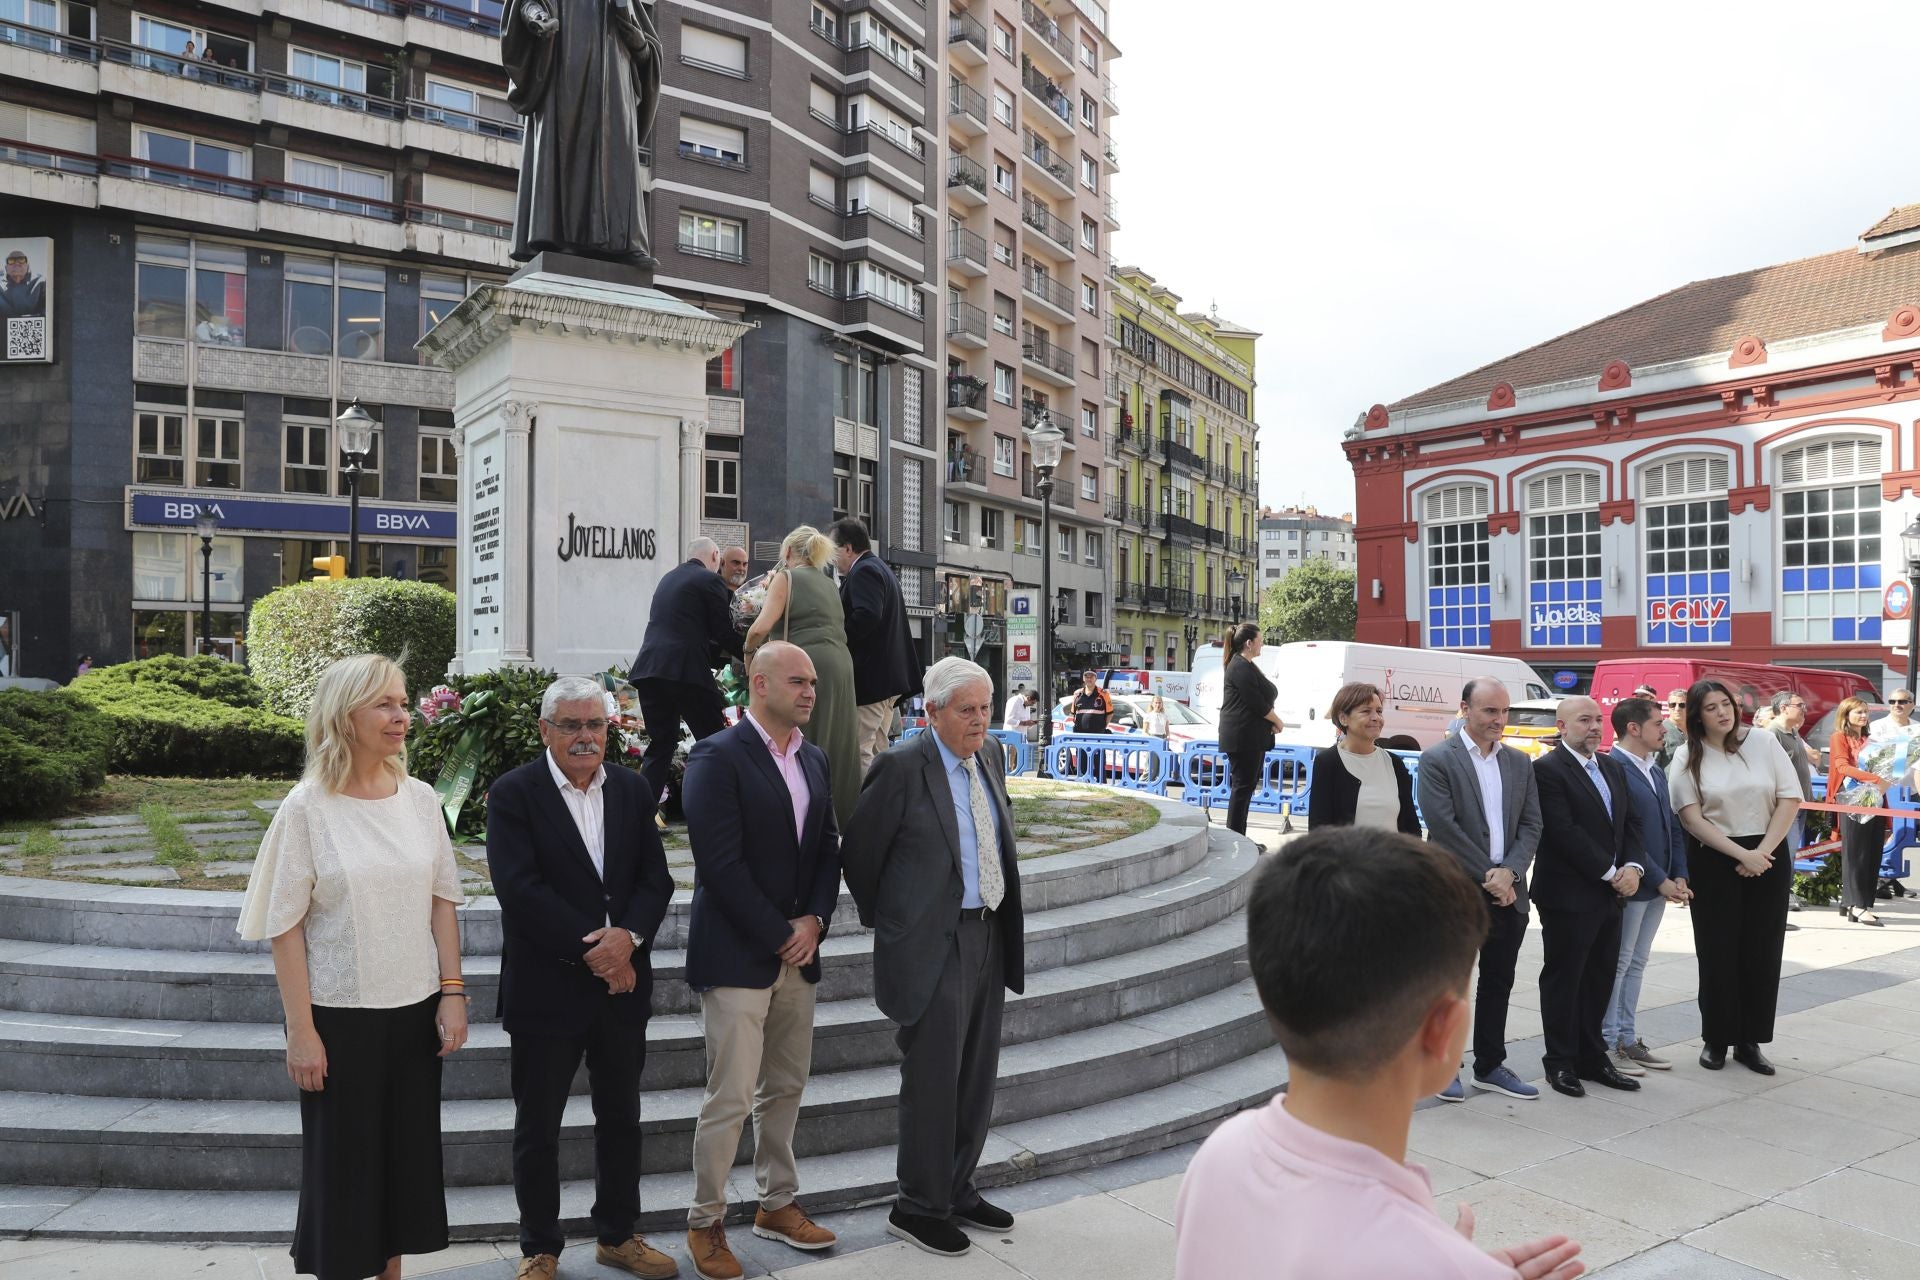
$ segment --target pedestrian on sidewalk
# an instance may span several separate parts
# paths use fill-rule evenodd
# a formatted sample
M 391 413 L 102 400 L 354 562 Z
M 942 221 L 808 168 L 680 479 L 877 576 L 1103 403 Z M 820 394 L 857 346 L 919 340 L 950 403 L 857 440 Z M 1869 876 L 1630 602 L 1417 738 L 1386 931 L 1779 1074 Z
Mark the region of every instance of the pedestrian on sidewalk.
M 1414 801 L 1412 777 L 1402 761 L 1379 743 L 1384 723 L 1382 696 L 1378 687 L 1362 681 L 1344 685 L 1334 696 L 1327 715 L 1342 735 L 1336 745 L 1321 749 L 1315 757 L 1309 801 L 1309 826 L 1354 825 L 1382 830 L 1396 830 L 1419 837 L 1422 832 Z
M 399 1280 L 402 1255 L 436 1252 L 448 1246 L 440 1119 L 441 1061 L 467 1042 L 468 1016 L 455 907 L 465 902 L 447 830 L 433 788 L 407 774 L 404 749 L 412 713 L 401 668 L 381 655 L 363 655 L 336 660 L 320 677 L 307 717 L 305 774 L 277 810 L 256 859 L 240 911 L 238 933 L 248 940 L 270 939 L 286 1029 L 288 1074 L 300 1091 L 302 1170 L 292 1255 L 296 1271 L 326 1280 Z
M 1647 870 L 1638 891 L 1623 906 L 1619 956 L 1602 1032 L 1603 1041 L 1611 1050 L 1615 1067 L 1628 1075 L 1643 1075 L 1647 1069 L 1669 1070 L 1672 1064 L 1649 1051 L 1636 1030 L 1636 1009 L 1651 948 L 1668 902 L 1683 905 L 1690 900 L 1684 832 L 1670 802 L 1665 774 L 1654 760 L 1665 733 L 1658 704 L 1637 696 L 1617 703 L 1611 714 L 1616 741 L 1610 754 L 1627 779 L 1627 790 L 1640 820 L 1641 844 L 1638 860 Z
M 1456 1073 L 1472 1016 L 1467 994 L 1476 955 L 1488 931 L 1483 888 L 1442 851 L 1404 834 L 1350 827 L 1312 829 L 1258 869 L 1247 908 L 1248 958 L 1257 991 L 1287 1058 L 1288 1088 L 1270 1103 L 1227 1120 L 1208 1138 L 1189 1165 L 1177 1200 L 1175 1280 L 1260 1276 L 1366 1280 L 1517 1280 L 1570 1280 L 1581 1273 L 1578 1244 L 1558 1234 L 1484 1254 L 1471 1243 L 1475 1218 L 1464 1203 L 1453 1226 L 1437 1215 L 1427 1170 L 1406 1160 L 1413 1107 Z
M 828 756 L 803 735 L 815 708 L 817 673 L 806 652 L 794 644 L 771 640 L 758 648 L 749 673 L 750 701 L 741 723 L 694 746 L 684 779 L 686 814 L 696 873 L 686 955 L 686 982 L 700 997 L 708 1076 L 693 1139 L 694 1192 L 688 1215 L 687 1246 L 700 1280 L 737 1280 L 744 1273 L 726 1241 L 727 1182 L 748 1114 L 754 1118 L 754 1169 L 758 1199 L 752 1233 L 810 1251 L 831 1247 L 836 1236 L 813 1222 L 796 1199 L 799 1187 L 793 1137 L 811 1062 L 819 949 L 835 909 L 839 886 L 839 844 Z
M 1889 823 L 1885 817 L 1850 814 L 1836 814 L 1841 835 L 1842 896 L 1839 910 L 1852 922 L 1873 926 L 1884 924 L 1873 911 Z M 1885 791 L 1887 781 L 1857 767 L 1860 754 L 1869 742 L 1870 711 L 1864 699 L 1856 695 L 1843 700 L 1835 715 L 1836 727 L 1830 739 L 1828 776 L 1830 799 L 1838 796 L 1844 784 L 1863 783 Z
M 1773 1038 L 1787 906 L 1794 871 L 1785 841 L 1801 802 L 1798 778 L 1774 734 L 1741 726 L 1731 691 L 1720 681 L 1702 680 L 1688 688 L 1684 713 L 1685 741 L 1676 752 L 1669 773 L 1670 801 L 1688 835 L 1687 860 L 1694 895 L 1692 912 L 1704 1046 L 1699 1062 L 1710 1071 L 1724 1068 L 1729 1045 L 1736 1061 L 1765 1076 L 1775 1072 L 1759 1047 Z

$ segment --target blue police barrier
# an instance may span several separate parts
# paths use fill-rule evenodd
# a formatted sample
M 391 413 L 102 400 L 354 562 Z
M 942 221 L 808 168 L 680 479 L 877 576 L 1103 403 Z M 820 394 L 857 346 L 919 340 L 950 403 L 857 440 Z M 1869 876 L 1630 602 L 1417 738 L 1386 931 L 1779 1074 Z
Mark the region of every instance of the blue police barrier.
M 1007 763 L 1006 776 L 1018 776 L 1027 772 L 1033 767 L 1033 744 L 1028 743 L 1019 730 L 994 729 L 989 731 L 1002 745 Z
M 1250 811 L 1305 816 L 1308 810 L 1313 761 L 1318 749 L 1296 746 L 1281 746 L 1269 750 L 1263 762 L 1261 781 L 1249 804 Z
M 1197 740 L 1187 743 L 1179 756 L 1179 771 L 1183 802 L 1188 805 L 1205 808 L 1226 807 L 1230 800 L 1229 762 L 1215 740 Z
M 1424 819 L 1420 812 L 1418 796 L 1418 780 L 1421 754 L 1417 751 L 1392 751 L 1391 754 L 1399 758 L 1407 768 L 1413 787 L 1416 817 L 1423 831 L 1425 830 Z
M 1163 795 L 1176 776 L 1174 758 L 1161 739 L 1147 735 L 1117 734 L 1061 734 L 1054 737 L 1044 753 L 1041 774 L 1060 780 L 1112 786 Z

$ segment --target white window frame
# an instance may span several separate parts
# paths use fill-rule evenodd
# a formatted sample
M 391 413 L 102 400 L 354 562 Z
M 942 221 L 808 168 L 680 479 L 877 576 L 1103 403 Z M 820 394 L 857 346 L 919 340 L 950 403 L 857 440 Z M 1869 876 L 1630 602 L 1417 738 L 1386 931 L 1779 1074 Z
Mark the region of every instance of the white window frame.
M 1728 508 L 1728 486 L 1732 469 L 1728 453 L 1695 454 L 1662 457 L 1642 464 L 1638 472 L 1638 516 L 1646 607 L 1639 620 L 1640 635 L 1648 646 L 1662 649 L 1731 644 L 1731 517 Z M 1673 591 L 1652 592 L 1652 578 L 1661 577 L 1663 585 L 1677 572 L 1688 575 L 1722 573 L 1728 575 L 1728 618 L 1695 625 L 1666 624 L 1661 639 L 1653 639 L 1653 606 L 1658 602 L 1675 600 Z M 1676 553 L 1664 546 L 1671 529 L 1690 530 L 1703 525 L 1708 534 L 1697 558 L 1689 546 L 1681 569 L 1673 569 L 1670 557 Z M 1690 588 L 1677 596 L 1684 599 L 1697 596 Z M 1713 566 L 1716 550 L 1724 562 L 1718 569 Z M 1652 545 L 1657 534 L 1664 545 L 1657 552 Z M 1727 639 L 1714 640 L 1713 632 L 1720 631 Z M 1701 568 L 1692 568 L 1695 560 L 1701 560 Z M 1706 594 L 1712 594 L 1710 577 Z M 1715 545 L 1716 528 L 1721 539 Z
M 1598 508 L 1605 482 L 1598 471 L 1570 469 L 1529 477 L 1525 480 L 1526 512 L 1524 553 L 1527 565 L 1522 636 L 1523 646 L 1557 649 L 1599 647 L 1602 643 L 1600 617 L 1604 613 L 1601 535 Z M 1535 642 L 1534 610 L 1540 609 L 1563 620 L 1546 623 L 1549 638 Z M 1584 612 L 1592 614 L 1592 622 L 1569 621 Z M 1320 542 L 1331 542 L 1330 531 L 1321 530 Z
M 1104 553 L 1104 537 L 1095 531 L 1088 531 L 1082 541 L 1082 563 L 1089 567 L 1101 567 Z
M 1002 543 L 1004 532 L 1004 514 L 1000 509 L 982 505 L 979 511 L 978 545 L 983 549 L 998 550 Z
M 739 520 L 742 508 L 741 437 L 708 432 L 703 443 L 702 458 L 702 514 L 704 519 L 723 520 Z M 723 503 L 732 502 L 733 515 L 709 512 L 709 505 L 716 500 Z M 737 446 L 732 451 L 714 447 L 715 440 L 730 440 Z
M 720 261 L 745 262 L 745 223 L 695 209 L 682 209 L 679 216 L 676 246 L 681 250 Z
M 1884 439 L 1870 436 L 1833 436 L 1795 442 L 1776 451 L 1773 461 L 1775 563 L 1780 566 L 1774 640 L 1782 644 L 1885 644 L 1895 638 L 1883 620 L 1889 517 L 1881 486 Z M 1852 545 L 1854 557 L 1843 565 L 1831 553 L 1838 544 Z M 1855 633 L 1849 638 L 1836 638 L 1834 622 L 1845 618 Z M 1813 534 L 1812 525 L 1824 519 L 1826 535 Z M 1825 563 L 1813 564 L 1816 550 L 1824 555 Z M 1817 588 L 1812 583 L 1823 576 L 1827 585 Z M 1844 588 L 1836 580 L 1843 574 L 1849 581 Z M 1799 537 L 1788 536 L 1798 525 Z
M 166 164 L 144 153 L 144 144 L 149 137 L 159 137 L 185 142 L 190 145 L 193 164 L 185 167 L 191 172 L 238 182 L 250 182 L 252 178 L 252 153 L 250 148 L 237 147 L 175 130 L 139 125 L 134 130 L 135 158 L 152 164 Z M 208 147 L 239 158 L 241 172 L 222 173 L 199 168 L 199 149 Z
M 839 296 L 838 288 L 839 262 L 817 252 L 810 252 L 808 264 L 808 282 L 812 287 L 836 298 Z
M 992 469 L 994 474 L 1011 478 L 1015 473 L 1015 441 L 1010 437 L 995 434 L 993 442 Z
M 192 428 L 189 446 L 191 457 L 189 473 L 191 485 L 196 488 L 242 490 L 246 487 L 244 470 L 245 426 L 244 418 L 234 410 L 196 409 L 192 416 Z M 203 468 L 231 467 L 234 479 L 232 484 L 215 484 L 203 477 Z M 216 441 L 214 452 L 210 456 L 202 451 L 202 427 L 212 426 Z
M 943 540 L 949 543 L 964 544 L 967 540 L 968 517 L 966 505 L 949 499 L 943 502 Z
M 134 481 L 139 484 L 186 485 L 192 471 L 187 456 L 189 445 L 187 438 L 187 408 L 176 405 L 136 406 L 134 441 Z M 147 461 L 177 465 L 181 474 L 178 479 L 142 477 L 141 465 Z M 167 433 L 170 424 L 177 436 L 178 446 L 173 450 L 167 449 Z M 150 428 L 154 441 L 152 449 L 145 447 L 145 438 Z
M 993 42 L 995 50 L 1010 59 L 1014 57 L 1014 39 L 1012 29 L 996 16 L 993 20 Z
M 1014 181 L 1012 168 L 1004 163 L 1002 157 L 996 153 L 993 162 L 993 184 L 996 190 L 1010 196 L 1014 193 Z
M 417 500 L 425 502 L 458 502 L 458 456 L 453 444 L 451 431 L 422 428 L 418 438 L 423 446 L 433 446 L 433 467 L 429 469 L 426 458 L 422 458 L 417 477 Z M 425 482 L 431 480 L 450 480 L 453 493 L 449 498 L 429 497 L 423 491 Z
M 1100 488 L 1098 468 L 1083 465 L 1081 471 L 1080 482 L 1080 496 L 1083 500 L 1098 501 Z
M 280 430 L 282 456 L 280 490 L 284 493 L 330 496 L 333 465 L 330 423 L 307 418 L 283 418 Z M 290 472 L 304 473 L 319 473 L 326 481 L 319 490 L 289 487 Z M 301 428 L 302 450 L 301 460 L 296 462 L 288 455 L 288 428 Z M 317 453 L 320 460 L 316 462 L 311 456 Z
M 994 399 L 1001 404 L 1010 405 L 1014 404 L 1015 386 L 1014 371 L 1008 366 L 996 363 L 994 367 L 993 390 Z
M 1010 92 L 997 82 L 993 86 L 993 115 L 998 122 L 1010 128 L 1015 125 L 1014 101 Z
M 1418 606 L 1424 646 L 1437 649 L 1476 650 L 1490 647 L 1491 575 L 1491 539 L 1487 524 L 1490 495 L 1485 485 L 1457 483 L 1430 490 L 1421 495 L 1420 586 Z M 1490 621 L 1483 626 L 1477 619 L 1480 610 L 1487 610 Z M 1437 589 L 1444 594 L 1437 602 L 1431 593 Z M 1443 592 L 1454 589 L 1455 597 L 1449 601 Z M 1475 611 L 1472 620 L 1466 617 L 1467 610 Z

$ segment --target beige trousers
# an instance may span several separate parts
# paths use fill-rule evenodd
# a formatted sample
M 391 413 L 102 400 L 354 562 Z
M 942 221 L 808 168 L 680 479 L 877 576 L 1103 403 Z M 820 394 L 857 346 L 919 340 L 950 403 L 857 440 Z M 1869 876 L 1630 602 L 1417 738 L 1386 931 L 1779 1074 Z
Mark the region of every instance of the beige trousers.
M 783 964 L 773 987 L 766 989 L 719 987 L 701 993 L 708 1080 L 693 1139 L 694 1198 L 688 1216 L 689 1229 L 700 1229 L 722 1220 L 727 1208 L 727 1178 L 738 1152 L 742 1127 L 750 1113 L 754 1121 L 754 1166 L 760 1206 L 771 1213 L 794 1201 L 798 1185 L 793 1138 L 803 1090 L 809 1077 L 816 990 L 795 967 Z
M 889 733 L 893 709 L 899 698 L 895 697 L 858 707 L 858 741 L 863 775 L 868 770 L 875 756 L 887 750 L 890 742 Z

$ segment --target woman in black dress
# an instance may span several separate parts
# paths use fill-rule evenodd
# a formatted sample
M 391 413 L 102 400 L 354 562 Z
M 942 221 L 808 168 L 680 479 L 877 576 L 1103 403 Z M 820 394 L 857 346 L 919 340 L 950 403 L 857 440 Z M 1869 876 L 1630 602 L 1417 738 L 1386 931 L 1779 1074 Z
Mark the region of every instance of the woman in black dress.
M 1253 661 L 1263 648 L 1259 624 L 1248 622 L 1229 630 L 1223 641 L 1225 659 L 1219 730 L 1220 747 L 1229 760 L 1231 790 L 1227 826 L 1238 834 L 1246 834 L 1250 798 L 1260 785 L 1266 753 L 1272 748 L 1274 734 L 1286 727 L 1273 708 L 1278 690 Z

